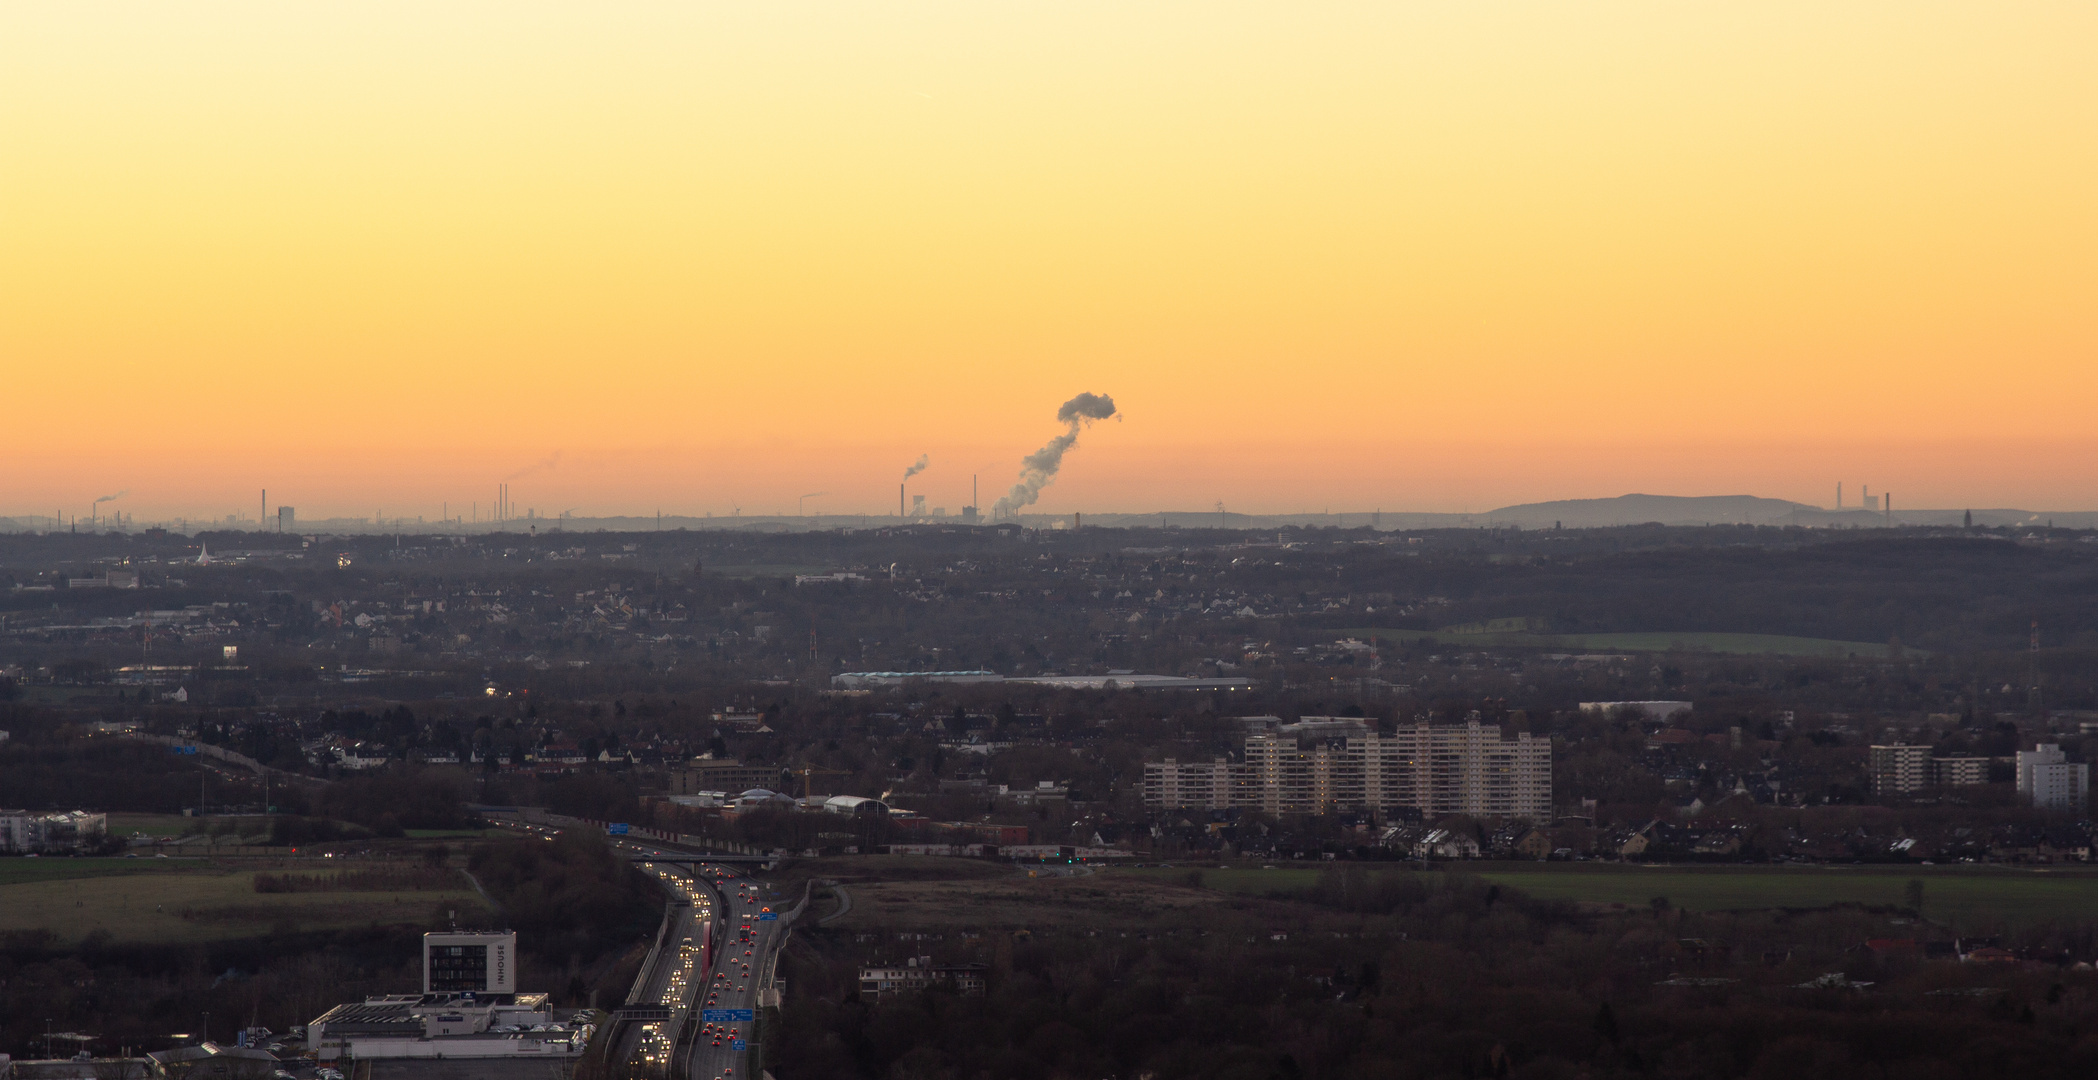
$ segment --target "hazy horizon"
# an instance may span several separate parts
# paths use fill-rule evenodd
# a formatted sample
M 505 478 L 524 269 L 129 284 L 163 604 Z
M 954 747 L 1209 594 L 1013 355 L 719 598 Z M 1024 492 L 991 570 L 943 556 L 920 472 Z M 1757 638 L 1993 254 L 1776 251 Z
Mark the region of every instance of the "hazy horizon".
M 1550 2 L 1460 10 L 1343 2 L 1312 13 L 1248 4 L 863 7 L 815 1 L 751 9 L 639 2 L 612 13 L 547 4 L 139 7 L 90 2 L 0 11 L 0 124 L 17 167 L 0 171 L 0 339 L 6 342 L 10 422 L 0 433 L 0 514 L 86 514 L 99 495 L 141 518 L 244 513 L 260 489 L 313 515 L 484 513 L 500 482 L 541 513 L 770 513 L 883 512 L 906 465 L 929 456 L 911 491 L 957 511 L 978 476 L 986 507 L 1060 428 L 1057 405 L 1081 391 L 1113 395 L 1124 419 L 1087 430 L 1038 505 L 1043 512 L 1412 510 L 1454 512 L 1633 491 L 1746 493 L 1832 506 L 1836 482 L 1893 492 L 1898 507 L 2098 507 L 2088 405 L 2098 391 L 2097 249 L 2098 8 L 2017 3 L 1972 9 L 1786 2 L 1740 9 Z
M 1868 509 L 1851 500 L 1842 509 L 1748 495 L 1686 496 L 1629 492 L 1615 497 L 1539 501 L 1471 511 L 1344 507 L 1292 512 L 1266 512 L 1218 508 L 1163 507 L 1140 511 L 1057 511 L 1031 507 L 1001 514 L 986 506 L 972 522 L 961 508 L 932 504 L 861 511 L 821 510 L 766 512 L 737 506 L 729 512 L 549 512 L 529 505 L 513 505 L 500 521 L 472 506 L 457 514 L 424 515 L 408 510 L 399 513 L 333 514 L 293 506 L 292 531 L 359 526 L 391 532 L 559 529 L 630 531 L 744 523 L 803 523 L 807 528 L 884 527 L 898 522 L 933 525 L 1017 523 L 1061 528 L 1082 522 L 1109 527 L 1185 527 L 1266 528 L 1293 523 L 1406 530 L 1493 525 L 1582 528 L 1645 524 L 1683 525 L 1714 524 L 1804 525 L 1810 527 L 2045 525 L 2076 529 L 2098 528 L 2098 510 L 2054 507 L 1888 507 L 1879 503 Z M 97 516 L 76 518 L 47 514 L 0 514 L 0 523 L 19 529 L 76 529 L 82 525 L 130 528 L 177 527 L 189 532 L 220 530 L 284 531 L 279 502 L 262 505 L 260 492 L 255 506 L 226 514 L 143 517 L 112 503 L 96 506 Z

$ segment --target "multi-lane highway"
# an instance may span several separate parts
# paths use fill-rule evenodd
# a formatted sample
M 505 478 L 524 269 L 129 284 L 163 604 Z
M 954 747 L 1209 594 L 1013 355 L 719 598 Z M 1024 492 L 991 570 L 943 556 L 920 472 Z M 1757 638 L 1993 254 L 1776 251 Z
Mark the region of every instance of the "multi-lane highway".
M 718 897 L 691 873 L 673 866 L 645 863 L 643 869 L 656 875 L 676 899 L 670 911 L 669 924 L 650 968 L 642 974 L 639 987 L 627 1004 L 662 1008 L 664 1015 L 632 1025 L 617 1050 L 627 1061 L 651 1073 L 665 1074 L 672 1065 L 678 1036 L 685 1026 L 699 983 L 706 975 L 706 941 L 721 912 Z
M 619 842 L 623 849 L 641 855 L 643 869 L 659 878 L 676 900 L 668 931 L 638 981 L 627 1012 L 650 1008 L 657 1012 L 628 1024 L 610 1054 L 646 1073 L 667 1076 L 679 1071 L 678 1080 L 755 1080 L 752 1052 L 760 1006 L 777 1003 L 762 992 L 771 985 L 784 920 L 772 888 L 737 869 L 703 861 L 705 857 L 673 853 L 645 844 Z M 690 1040 L 682 1049 L 680 1035 Z
M 702 865 L 698 871 L 714 879 L 724 902 L 721 943 L 712 972 L 708 973 L 702 1002 L 700 1034 L 690 1056 L 688 1075 L 692 1080 L 754 1080 L 749 1044 L 756 1036 L 754 1020 L 761 1005 L 760 989 L 770 983 L 780 936 L 780 912 L 770 887 L 728 868 Z

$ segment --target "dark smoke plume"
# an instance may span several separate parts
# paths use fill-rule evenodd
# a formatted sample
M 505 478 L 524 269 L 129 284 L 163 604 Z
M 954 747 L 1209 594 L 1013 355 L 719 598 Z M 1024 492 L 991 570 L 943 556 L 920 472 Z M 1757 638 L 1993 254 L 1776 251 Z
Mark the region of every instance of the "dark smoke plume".
M 128 489 L 124 489 L 114 494 L 100 497 L 94 500 L 94 504 L 100 504 L 117 500 L 128 494 Z
M 1058 421 L 1066 425 L 1066 432 L 1023 460 L 1020 477 L 1007 494 L 1001 497 L 993 507 L 994 513 L 1010 513 L 1036 502 L 1042 489 L 1054 480 L 1065 454 L 1075 446 L 1081 429 L 1096 420 L 1105 419 L 1116 415 L 1116 406 L 1110 396 L 1082 393 L 1062 404 L 1057 413 Z
M 917 461 L 908 467 L 903 475 L 903 479 L 907 480 L 914 475 L 925 470 L 929 465 L 929 455 L 921 454 Z

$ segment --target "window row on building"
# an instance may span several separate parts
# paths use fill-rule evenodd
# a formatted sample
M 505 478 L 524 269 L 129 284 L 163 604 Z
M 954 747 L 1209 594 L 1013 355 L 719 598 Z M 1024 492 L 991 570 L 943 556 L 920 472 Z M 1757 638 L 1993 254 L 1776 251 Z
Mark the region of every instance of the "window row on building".
M 1889 744 L 1869 747 L 1869 772 L 1873 794 L 1885 796 L 1910 793 L 1929 787 L 1955 787 L 1988 783 L 1990 758 L 1978 756 L 1933 756 L 1929 746 Z M 2044 808 L 2083 809 L 2088 801 L 2088 764 L 2068 761 L 2059 744 L 2037 744 L 2032 751 L 2019 751 L 2015 756 L 2017 790 L 2031 799 L 2033 805 Z
M 1255 809 L 1271 814 L 1367 809 L 1538 818 L 1549 816 L 1552 804 L 1550 741 L 1524 733 L 1507 739 L 1497 726 L 1470 721 L 1460 725 L 1403 724 L 1386 734 L 1359 723 L 1344 731 L 1327 730 L 1308 737 L 1288 730 L 1250 733 L 1246 738 L 1244 761 L 1180 762 L 1173 758 L 1145 764 L 1144 794 L 1147 805 L 1162 809 Z

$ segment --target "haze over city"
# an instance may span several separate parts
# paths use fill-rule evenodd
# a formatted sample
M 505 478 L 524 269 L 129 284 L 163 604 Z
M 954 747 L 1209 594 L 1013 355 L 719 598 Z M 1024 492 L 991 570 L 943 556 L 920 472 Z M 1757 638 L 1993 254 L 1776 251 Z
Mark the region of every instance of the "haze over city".
M 2089 1080 L 2098 1073 L 2098 286 L 2098 5 L 2088 3 L 1223 0 L 641 0 L 595 5 L 524 0 L 77 0 L 0 5 L 0 1021 L 0 1080 Z

